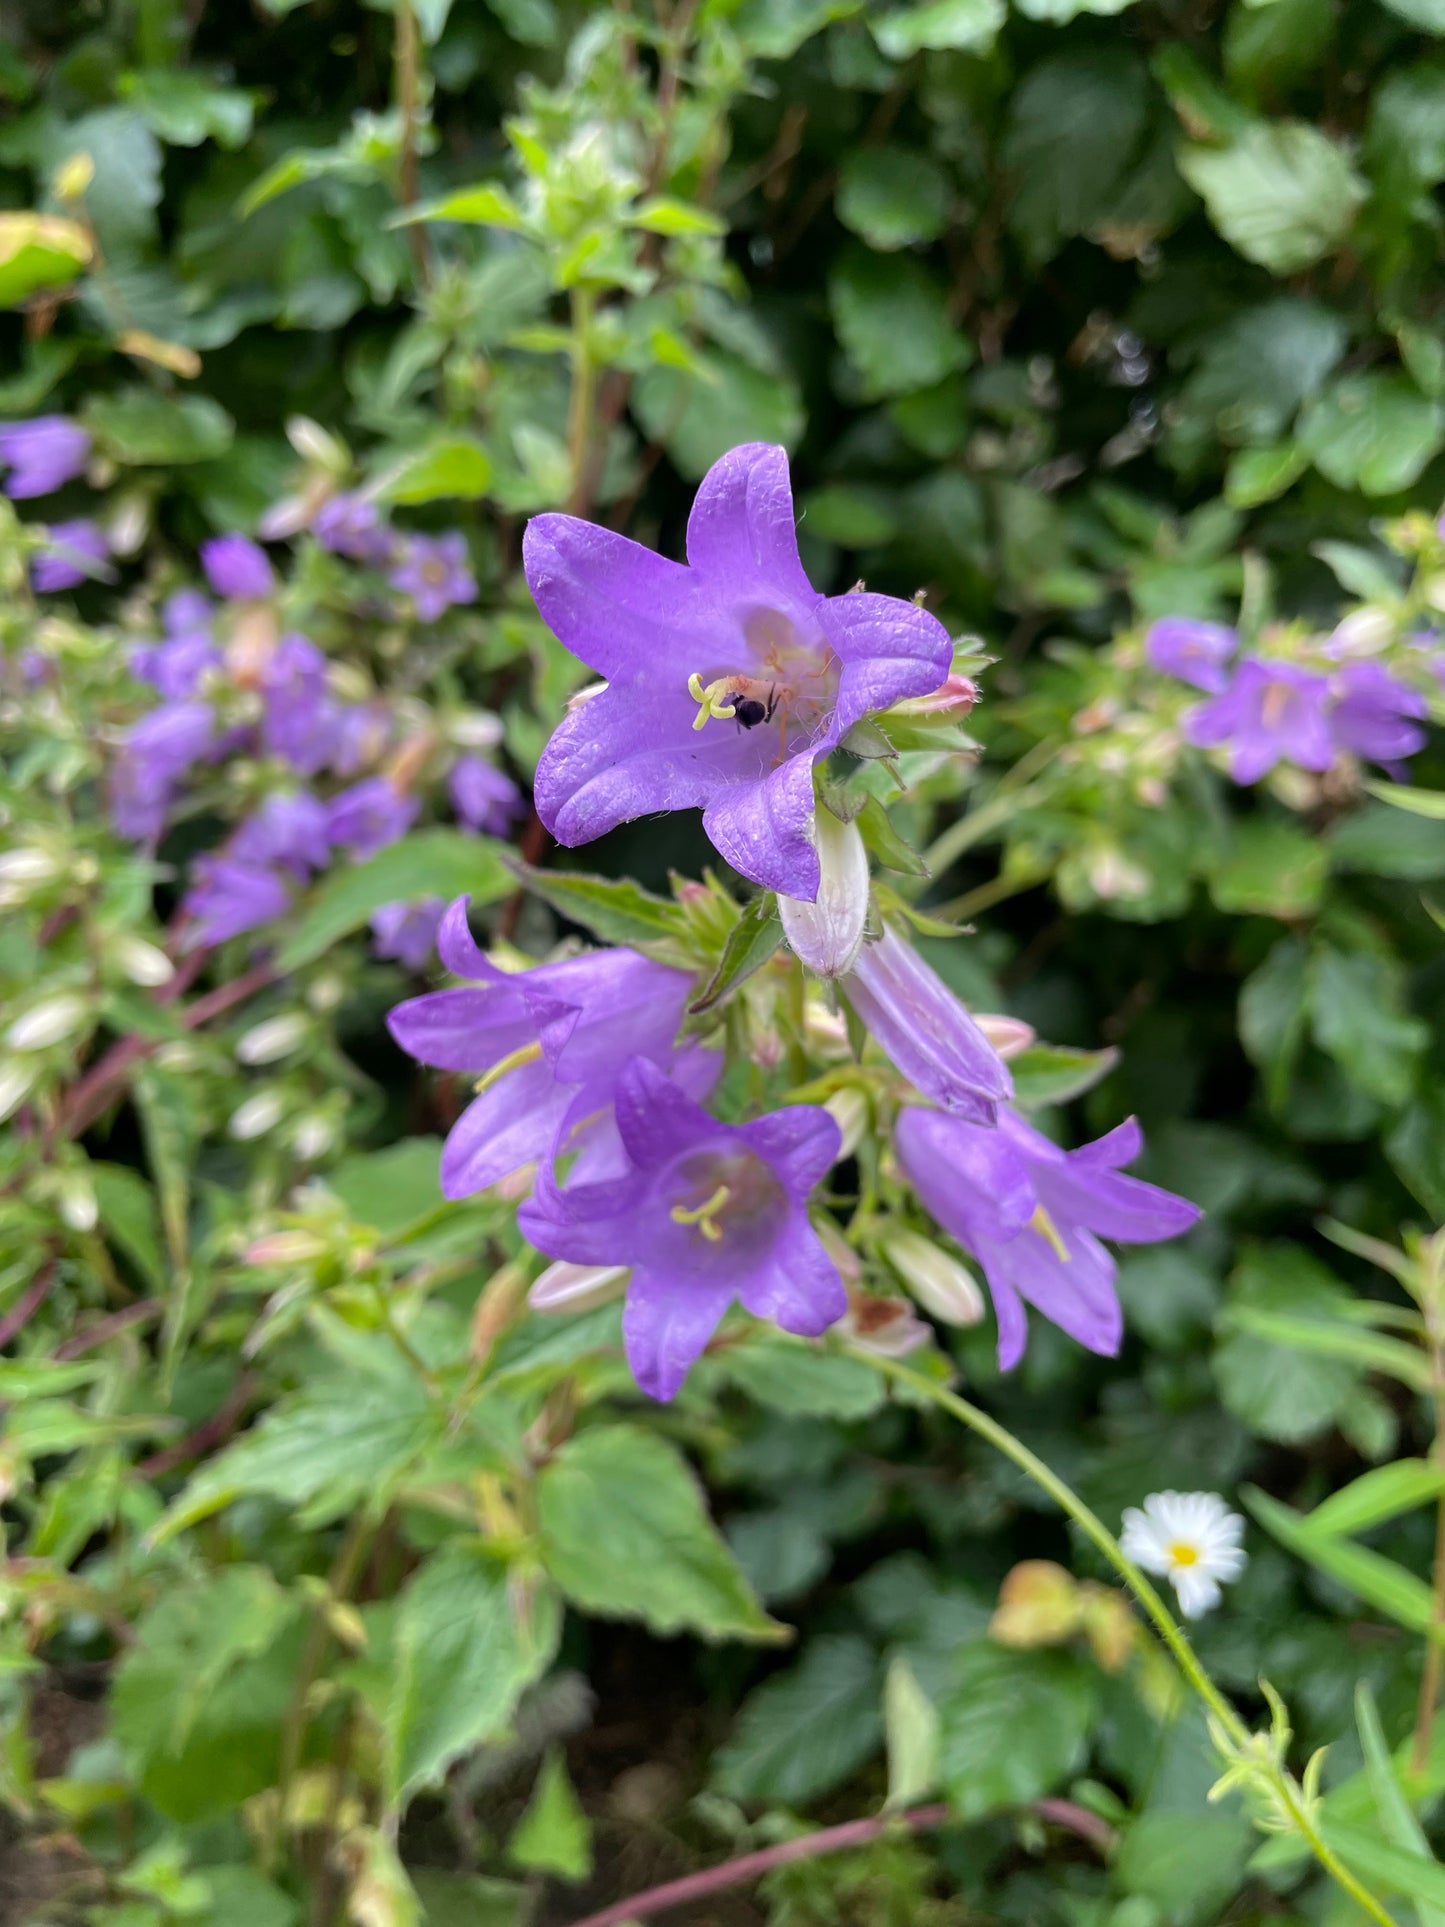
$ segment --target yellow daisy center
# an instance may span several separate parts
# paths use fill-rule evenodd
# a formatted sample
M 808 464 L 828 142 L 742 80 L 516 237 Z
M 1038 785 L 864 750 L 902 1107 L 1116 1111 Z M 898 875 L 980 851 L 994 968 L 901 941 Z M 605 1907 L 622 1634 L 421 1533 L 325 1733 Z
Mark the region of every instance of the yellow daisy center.
M 1177 1541 L 1169 1546 L 1169 1557 L 1174 1565 L 1180 1567 L 1191 1567 L 1199 1563 L 1200 1555 L 1197 1547 L 1187 1542 Z

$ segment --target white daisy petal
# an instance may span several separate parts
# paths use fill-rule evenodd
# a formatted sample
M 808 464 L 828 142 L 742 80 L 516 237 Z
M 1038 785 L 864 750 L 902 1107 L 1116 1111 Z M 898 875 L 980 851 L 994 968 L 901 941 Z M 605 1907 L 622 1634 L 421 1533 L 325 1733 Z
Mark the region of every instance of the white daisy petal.
M 1123 1515 L 1120 1548 L 1144 1570 L 1170 1577 L 1184 1615 L 1192 1619 L 1213 1608 L 1221 1599 L 1221 1582 L 1236 1579 L 1247 1564 L 1242 1544 L 1244 1521 L 1216 1492 L 1180 1493 L 1172 1490 L 1150 1495 L 1139 1508 L 1128 1508 Z

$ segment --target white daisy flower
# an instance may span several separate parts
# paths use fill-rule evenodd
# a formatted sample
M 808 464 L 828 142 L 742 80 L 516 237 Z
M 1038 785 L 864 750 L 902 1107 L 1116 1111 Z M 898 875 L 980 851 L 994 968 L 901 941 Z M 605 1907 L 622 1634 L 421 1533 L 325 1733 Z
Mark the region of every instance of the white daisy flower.
M 1125 1554 L 1147 1572 L 1168 1577 L 1176 1592 L 1181 1610 L 1186 1618 L 1196 1618 L 1220 1603 L 1222 1582 L 1235 1580 L 1243 1570 L 1247 1557 L 1240 1543 L 1245 1522 L 1218 1494 L 1168 1491 L 1147 1496 L 1142 1507 L 1125 1509 L 1120 1544 Z

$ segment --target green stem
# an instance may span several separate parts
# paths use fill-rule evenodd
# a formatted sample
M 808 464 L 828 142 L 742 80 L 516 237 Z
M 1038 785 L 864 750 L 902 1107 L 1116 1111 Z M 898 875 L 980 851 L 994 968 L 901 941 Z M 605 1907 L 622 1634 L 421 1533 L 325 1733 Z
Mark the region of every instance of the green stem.
M 850 1346 L 852 1354 L 915 1395 L 931 1401 L 998 1450 L 1042 1488 L 1106 1558 L 1138 1600 L 1183 1676 L 1211 1714 L 1220 1730 L 1237 1748 L 1254 1750 L 1252 1732 L 1208 1675 L 1186 1637 L 1151 1582 L 1125 1554 L 1115 1537 L 1083 1500 L 1019 1439 L 979 1408 L 900 1361 Z M 1317 1832 L 1301 1789 L 1281 1764 L 1272 1767 L 1273 1790 L 1320 1865 L 1379 1927 L 1395 1927 L 1390 1915 L 1359 1882 Z
M 571 299 L 572 335 L 572 378 L 568 426 L 568 446 L 572 484 L 569 508 L 575 514 L 585 514 L 588 506 L 588 468 L 592 423 L 595 370 L 592 352 L 593 295 L 589 288 L 573 287 Z

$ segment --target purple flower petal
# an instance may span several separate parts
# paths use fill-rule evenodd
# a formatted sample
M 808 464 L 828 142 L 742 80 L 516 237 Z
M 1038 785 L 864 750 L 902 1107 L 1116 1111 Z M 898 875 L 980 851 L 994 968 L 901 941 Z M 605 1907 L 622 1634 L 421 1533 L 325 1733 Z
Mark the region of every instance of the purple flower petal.
M 202 544 L 199 552 L 202 565 L 212 589 L 218 594 L 229 599 L 245 600 L 265 598 L 275 589 L 275 578 L 265 552 L 254 542 L 239 534 L 230 534 L 210 539 Z
M 1228 745 L 1230 752 L 1230 772 L 1235 781 L 1245 785 L 1258 780 L 1283 759 L 1309 770 L 1320 771 L 1330 768 L 1335 754 L 1324 706 L 1329 685 L 1324 678 L 1293 663 L 1246 658 L 1240 662 L 1226 691 L 1189 712 L 1184 720 L 1185 734 L 1198 746 Z
M 732 1293 L 726 1284 L 691 1285 L 680 1290 L 671 1278 L 637 1267 L 629 1279 L 623 1315 L 624 1346 L 629 1368 L 640 1389 L 655 1400 L 668 1401 L 675 1397 L 695 1361 L 701 1355 L 731 1301 Z
M 819 600 L 800 563 L 787 455 L 783 447 L 762 443 L 737 446 L 719 459 L 700 484 L 688 522 L 687 551 L 690 569 L 736 584 L 752 580 L 806 606 Z
M 1152 667 L 1211 694 L 1223 693 L 1228 683 L 1227 663 L 1240 645 L 1237 632 L 1220 624 L 1187 617 L 1173 616 L 1154 622 L 1145 639 L 1145 654 Z
M 994 1123 L 998 1104 L 1012 1095 L 1012 1080 L 1001 1058 L 964 1006 L 910 944 L 886 927 L 881 940 L 865 945 L 844 987 L 852 1008 L 894 1064 L 922 1094 L 956 1116 L 985 1126 Z
M 63 415 L 47 415 L 24 421 L 0 425 L 0 467 L 11 471 L 4 490 L 13 499 L 28 499 L 51 493 L 84 471 L 91 449 L 91 436 L 78 423 Z

